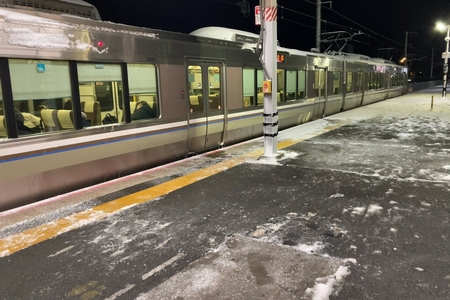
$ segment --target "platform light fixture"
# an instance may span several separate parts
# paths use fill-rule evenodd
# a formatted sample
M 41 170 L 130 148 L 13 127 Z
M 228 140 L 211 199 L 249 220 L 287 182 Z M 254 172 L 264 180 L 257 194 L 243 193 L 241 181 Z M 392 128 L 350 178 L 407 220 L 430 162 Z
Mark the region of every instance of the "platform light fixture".
M 446 98 L 447 81 L 448 69 L 448 55 L 449 51 L 450 31 L 450 25 L 446 24 L 443 23 L 443 22 L 439 22 L 436 24 L 436 28 L 440 31 L 446 32 L 446 39 L 445 37 L 446 45 L 446 49 L 445 53 L 443 53 L 444 62 L 443 71 L 443 87 L 442 98 Z

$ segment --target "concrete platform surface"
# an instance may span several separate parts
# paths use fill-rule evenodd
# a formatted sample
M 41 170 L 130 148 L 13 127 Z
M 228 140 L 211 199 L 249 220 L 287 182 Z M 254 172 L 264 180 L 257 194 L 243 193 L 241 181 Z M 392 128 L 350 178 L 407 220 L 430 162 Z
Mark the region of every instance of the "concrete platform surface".
M 450 294 L 450 159 L 450 100 L 440 98 L 440 88 L 413 93 L 318 120 L 281 132 L 278 138 L 279 150 L 276 157 L 262 160 L 263 138 L 143 172 L 129 177 L 0 214 L 0 299 L 237 299 L 448 299 Z M 431 111 L 431 96 L 436 100 Z

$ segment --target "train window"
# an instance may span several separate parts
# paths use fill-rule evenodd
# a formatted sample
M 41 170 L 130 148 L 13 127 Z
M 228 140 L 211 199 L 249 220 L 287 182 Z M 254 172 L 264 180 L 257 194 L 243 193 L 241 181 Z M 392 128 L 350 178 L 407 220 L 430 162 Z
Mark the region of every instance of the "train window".
M 193 113 L 200 113 L 204 111 L 203 96 L 202 73 L 202 67 L 200 66 L 190 65 L 192 66 L 188 66 L 188 74 L 189 90 L 190 112 Z
M 287 71 L 286 72 L 286 91 L 285 95 L 286 95 L 285 100 L 288 101 L 292 101 L 296 100 L 297 78 L 297 73 L 298 72 L 289 70 Z
M 208 101 L 210 110 L 220 110 L 221 108 L 221 71 L 219 66 L 209 66 L 208 69 L 208 73 L 209 93 L 209 97 Z
M 262 90 L 262 86 L 264 79 L 264 77 L 263 70 L 259 69 L 257 71 L 257 105 L 259 106 L 263 106 L 264 104 L 264 95 Z
M 402 74 L 395 74 L 393 80 L 394 78 L 394 82 L 395 86 L 401 86 L 402 84 L 403 78 Z
M 398 86 L 398 79 L 397 74 L 393 74 L 392 76 L 391 74 L 391 86 L 393 87 Z
M 364 74 L 364 72 L 358 72 L 357 75 L 357 79 L 356 83 L 357 81 L 355 92 L 359 92 L 363 91 Z
M 367 78 L 365 91 L 370 90 L 374 88 L 373 86 L 374 84 L 374 78 L 373 73 L 367 73 L 366 76 Z
M 277 72 L 277 103 L 284 102 L 284 96 L 285 78 L 285 70 L 281 69 L 278 69 Z
M 380 89 L 381 87 L 381 75 L 383 74 L 379 73 L 375 73 L 375 80 L 374 85 L 375 89 Z
M 123 119 L 123 103 L 122 80 L 121 66 L 117 64 L 104 64 L 80 63 L 77 65 L 79 80 L 79 87 L 81 104 L 82 110 L 87 116 L 92 125 L 104 125 L 118 122 Z
M 6 122 L 4 116 L 3 99 L 1 85 L 0 83 L 0 139 L 6 138 L 7 137 Z
M 298 99 L 305 99 L 306 97 L 306 71 L 302 70 L 300 71 L 298 71 Z
M 157 75 L 156 66 L 152 64 L 128 64 L 127 67 L 128 73 L 130 100 L 130 109 L 133 121 L 138 120 L 156 118 L 159 116 L 159 105 L 157 87 Z
M 347 90 L 346 88 L 347 93 L 352 93 L 353 91 L 353 73 L 351 72 L 347 72 L 347 80 L 346 78 L 347 82 L 346 84 L 347 86 Z
M 323 70 L 316 70 L 315 72 L 315 76 L 314 93 L 315 97 L 324 97 L 325 95 L 325 71 Z
M 284 92 L 285 74 L 285 70 L 281 69 L 277 69 L 277 102 L 283 102 L 284 100 L 284 96 L 283 98 Z M 264 79 L 264 77 L 263 70 L 258 69 L 260 70 L 257 70 L 257 105 L 259 106 L 263 106 L 264 104 L 264 95 L 262 90 L 262 86 Z
M 255 106 L 254 100 L 255 88 L 255 72 L 253 68 L 244 68 L 243 71 L 243 107 Z
M 341 93 L 341 72 L 333 72 L 333 94 L 336 95 Z
M 64 110 L 62 106 L 63 100 L 71 97 L 70 75 L 68 62 L 40 60 L 32 60 L 10 59 L 9 64 L 10 70 L 16 121 L 20 136 L 41 132 L 41 128 L 46 132 L 56 131 L 70 129 L 74 129 L 73 116 L 70 110 Z

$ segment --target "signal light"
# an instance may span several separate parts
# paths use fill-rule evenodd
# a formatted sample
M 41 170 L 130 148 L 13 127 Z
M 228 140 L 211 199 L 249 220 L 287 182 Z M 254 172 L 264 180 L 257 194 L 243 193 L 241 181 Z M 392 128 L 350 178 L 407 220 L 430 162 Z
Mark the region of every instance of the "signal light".
M 98 41 L 97 44 L 98 47 L 103 47 L 104 45 L 105 44 L 101 41 Z

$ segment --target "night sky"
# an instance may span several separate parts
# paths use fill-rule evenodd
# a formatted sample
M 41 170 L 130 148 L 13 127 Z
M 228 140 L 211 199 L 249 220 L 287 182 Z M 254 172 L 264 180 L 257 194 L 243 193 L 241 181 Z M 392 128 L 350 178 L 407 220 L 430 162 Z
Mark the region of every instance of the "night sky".
M 445 51 L 445 34 L 434 30 L 436 22 L 440 20 L 450 22 L 450 0 L 435 0 L 431 1 L 413 0 L 332 0 L 332 11 L 327 4 L 323 4 L 322 15 L 322 31 L 332 32 L 339 31 L 356 32 L 360 31 L 365 33 L 354 37 L 353 52 L 373 57 L 380 57 L 398 62 L 404 54 L 406 31 L 411 32 L 408 36 L 408 53 L 412 69 L 429 77 L 432 53 L 434 47 L 435 74 L 442 65 L 441 53 Z M 254 24 L 254 6 L 259 4 L 259 0 L 247 0 L 250 4 L 250 12 L 247 17 L 241 12 L 240 7 L 235 4 L 241 0 L 161 0 L 157 1 L 129 0 L 88 0 L 88 2 L 96 6 L 103 20 L 131 25 L 187 33 L 199 28 L 209 26 L 221 26 L 258 33 L 259 27 Z M 315 46 L 316 8 L 316 0 L 278 0 L 279 9 L 278 18 L 278 38 L 281 46 L 308 51 Z M 393 48 L 388 50 L 379 49 Z

